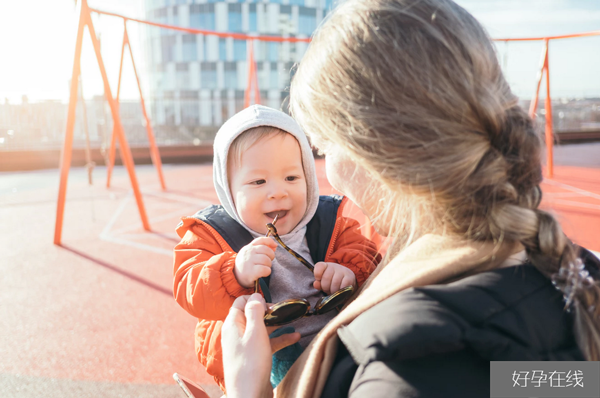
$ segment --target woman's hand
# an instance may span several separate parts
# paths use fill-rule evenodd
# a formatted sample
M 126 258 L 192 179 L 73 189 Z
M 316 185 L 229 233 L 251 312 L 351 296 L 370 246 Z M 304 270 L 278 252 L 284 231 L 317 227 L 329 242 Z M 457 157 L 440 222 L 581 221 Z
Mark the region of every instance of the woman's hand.
M 264 315 L 266 308 L 266 303 L 260 294 L 239 297 L 235 300 L 223 325 L 221 339 L 223 357 L 225 381 L 228 398 L 237 398 L 241 397 L 260 398 L 271 397 L 273 392 L 269 381 L 272 359 L 272 353 L 296 342 L 300 339 L 299 333 L 286 334 L 269 340 L 268 334 L 277 328 L 267 328 L 264 324 Z

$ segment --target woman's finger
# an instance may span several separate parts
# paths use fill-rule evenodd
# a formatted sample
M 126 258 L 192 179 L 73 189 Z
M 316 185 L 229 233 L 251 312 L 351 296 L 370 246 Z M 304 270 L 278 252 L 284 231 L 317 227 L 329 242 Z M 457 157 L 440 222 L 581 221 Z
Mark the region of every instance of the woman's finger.
M 272 389 L 269 383 L 269 376 L 272 360 L 271 347 L 262 316 L 265 311 L 265 302 L 259 294 L 253 294 L 252 296 L 236 299 L 223 325 L 221 336 L 221 341 L 223 356 L 223 369 L 227 386 L 228 396 L 237 397 L 265 397 L 272 396 Z M 246 324 L 245 328 L 237 327 L 242 323 Z M 242 336 L 238 333 L 242 331 Z
M 267 331 L 267 332 L 269 335 L 275 331 L 276 330 L 282 327 L 283 326 L 280 325 L 276 326 L 268 326 L 266 327 Z
M 246 322 L 245 307 L 250 295 L 245 295 L 237 298 L 234 302 L 224 323 L 231 322 L 227 326 L 236 328 L 240 337 L 244 334 L 246 327 Z
M 245 309 L 246 327 L 244 335 L 252 334 L 255 328 L 260 327 L 265 328 L 264 321 L 264 315 L 266 311 L 266 304 L 264 299 L 259 293 L 255 293 L 251 295 L 246 304 Z
M 230 309 L 229 313 L 224 322 L 222 330 L 222 335 L 223 339 L 228 340 L 230 339 L 229 334 L 234 332 L 239 337 L 243 336 L 246 329 L 246 325 L 245 306 L 247 301 L 250 296 L 240 296 L 235 300 Z
M 248 300 L 251 296 L 249 295 L 244 295 L 235 299 L 232 305 L 231 309 L 235 308 L 243 312 L 245 307 Z
M 234 308 L 231 308 L 229 313 L 227 317 L 224 322 L 222 329 L 222 335 L 225 339 L 229 334 L 229 332 L 233 333 L 234 330 L 237 331 L 237 336 L 242 337 L 246 329 L 246 318 L 244 312 Z
M 270 339 L 272 354 L 286 347 L 294 344 L 300 340 L 301 336 L 297 331 L 293 333 L 289 333 L 276 337 Z

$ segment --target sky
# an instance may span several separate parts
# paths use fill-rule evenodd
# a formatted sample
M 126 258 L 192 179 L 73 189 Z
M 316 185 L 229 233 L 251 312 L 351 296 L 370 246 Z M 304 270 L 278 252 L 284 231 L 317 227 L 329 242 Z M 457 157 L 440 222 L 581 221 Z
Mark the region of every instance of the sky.
M 492 38 L 501 38 L 552 36 L 593 31 L 600 31 L 600 0 L 458 0 L 457 2 L 475 16 L 487 30 Z M 551 96 L 576 98 L 585 97 L 600 97 L 600 36 L 594 37 L 551 41 L 549 50 L 551 85 Z M 542 42 L 517 43 L 513 42 L 507 44 L 500 42 L 497 46 L 499 56 L 512 90 L 522 98 L 529 98 L 534 94 L 543 46 Z
M 36 0 L 18 1 L 0 0 L 0 101 L 7 97 L 11 103 L 19 103 L 22 95 L 27 95 L 30 101 L 49 99 L 68 100 L 70 78 L 72 69 L 78 13 L 74 0 Z M 494 38 L 548 36 L 600 30 L 600 0 L 457 0 L 458 3 L 474 15 Z M 564 97 L 575 98 L 600 96 L 600 36 L 554 41 L 550 46 L 551 89 L 553 98 Z M 542 42 L 498 44 L 498 54 L 513 91 L 522 98 L 531 98 L 535 86 L 542 48 Z M 123 30 L 121 19 L 102 16 L 94 19 L 95 28 L 101 35 L 103 56 L 112 90 L 116 92 L 121 43 Z M 86 31 L 82 54 L 82 69 L 84 97 L 102 94 L 102 82 L 89 36 Z M 143 0 L 89 0 L 90 6 L 134 17 L 143 17 Z M 142 31 L 138 25 L 130 22 L 128 28 L 138 72 L 143 76 L 145 71 L 141 39 Z M 130 60 L 125 56 L 121 99 L 139 99 Z
M 68 100 L 69 92 L 69 83 L 72 73 L 75 43 L 78 23 L 78 9 L 74 0 L 26 0 L 20 1 L 0 0 L 0 102 L 8 97 L 12 103 L 20 101 L 23 94 L 27 95 L 30 100 L 53 99 Z M 94 19 L 94 25 L 101 38 L 103 57 L 113 92 L 116 92 L 123 30 L 122 20 L 113 17 L 101 16 Z M 84 36 L 81 64 L 84 94 L 86 98 L 103 93 L 102 81 L 90 38 L 86 28 Z M 88 0 L 89 5 L 96 8 L 119 13 L 124 15 L 141 17 L 143 13 L 142 0 Z M 122 95 L 124 99 L 139 98 L 129 57 L 125 56 Z M 138 24 L 130 23 L 128 28 L 137 68 L 144 69 Z

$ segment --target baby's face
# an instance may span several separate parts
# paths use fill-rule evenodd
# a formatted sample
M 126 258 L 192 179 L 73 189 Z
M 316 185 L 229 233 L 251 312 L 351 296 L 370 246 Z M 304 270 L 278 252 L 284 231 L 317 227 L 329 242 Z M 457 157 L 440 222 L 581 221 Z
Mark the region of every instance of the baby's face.
M 230 188 L 239 216 L 246 225 L 257 233 L 266 234 L 266 224 L 273 221 L 276 215 L 279 215 L 276 227 L 280 236 L 289 233 L 302 219 L 307 209 L 307 186 L 302 164 L 301 150 L 297 141 L 291 134 L 267 136 L 255 144 L 243 153 L 240 161 L 231 171 Z

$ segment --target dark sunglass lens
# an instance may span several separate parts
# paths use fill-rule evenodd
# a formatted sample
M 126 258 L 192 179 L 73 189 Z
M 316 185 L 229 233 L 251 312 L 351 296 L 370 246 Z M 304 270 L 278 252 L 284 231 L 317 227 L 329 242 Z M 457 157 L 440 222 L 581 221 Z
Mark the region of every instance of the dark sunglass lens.
M 339 290 L 331 295 L 323 298 L 315 307 L 315 312 L 319 314 L 325 313 L 332 310 L 337 307 L 344 304 L 350 297 L 353 293 L 354 289 L 345 288 Z
M 273 310 L 268 311 L 264 318 L 266 326 L 275 326 L 290 323 L 304 316 L 308 310 L 309 306 L 303 302 L 295 302 L 279 306 Z

